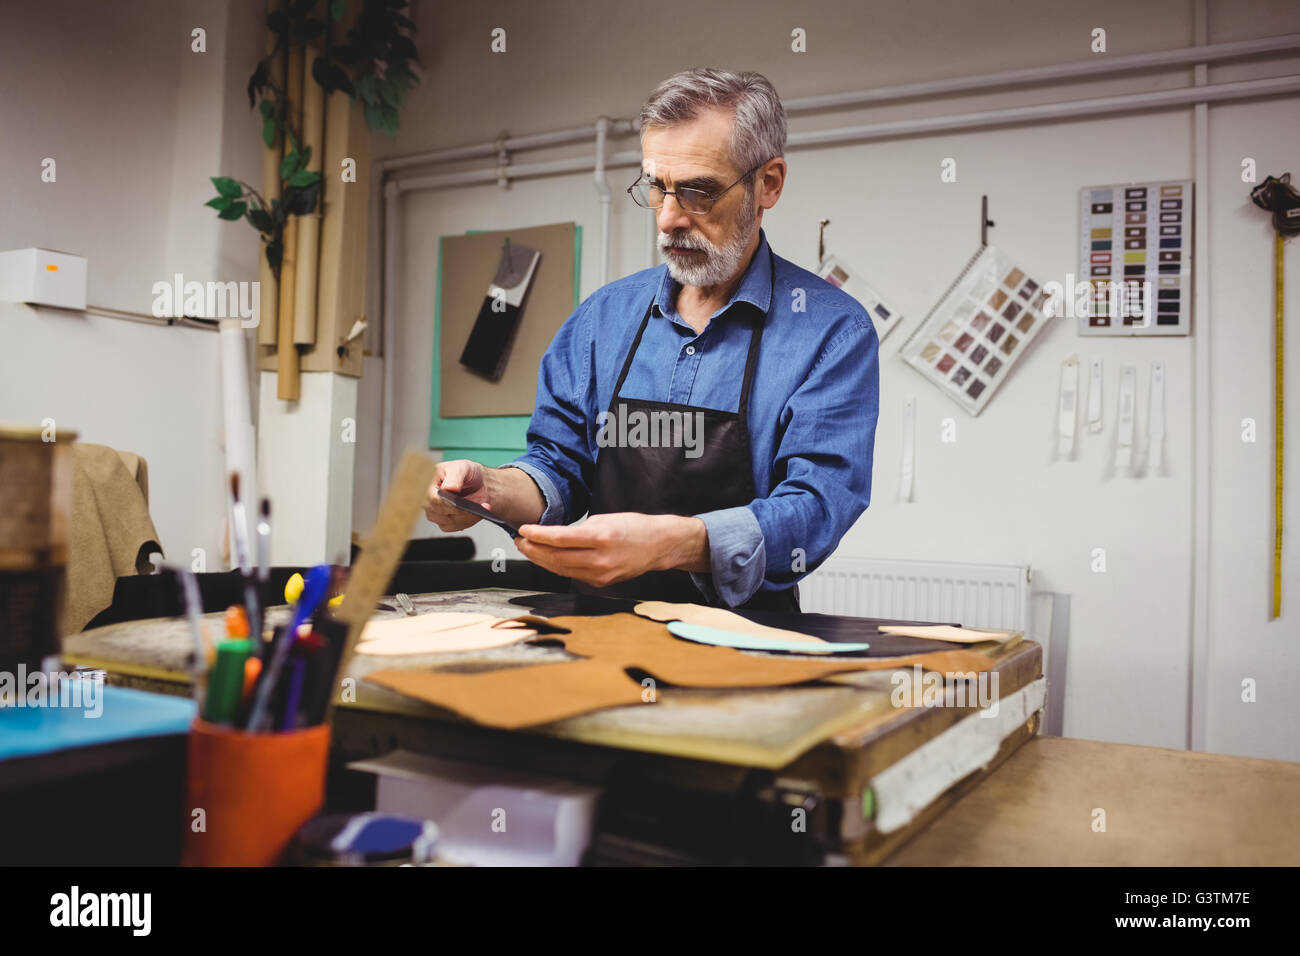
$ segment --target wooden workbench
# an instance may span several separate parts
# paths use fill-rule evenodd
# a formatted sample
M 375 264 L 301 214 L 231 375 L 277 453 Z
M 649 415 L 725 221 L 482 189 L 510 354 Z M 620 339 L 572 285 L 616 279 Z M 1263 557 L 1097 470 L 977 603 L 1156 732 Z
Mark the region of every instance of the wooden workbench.
M 908 829 L 884 837 L 867 827 L 847 846 L 847 862 L 897 865 L 1300 865 L 1300 764 L 1039 736 L 1033 718 L 1008 738 L 988 766 L 939 797 Z M 585 715 L 521 733 L 482 728 L 381 687 L 358 680 L 358 701 L 336 713 L 335 741 L 346 759 L 373 756 L 395 747 L 597 782 L 630 753 L 638 753 L 661 779 L 681 776 L 722 788 L 760 767 L 779 779 L 829 779 L 846 808 L 880 769 L 946 729 L 965 714 L 954 708 L 893 709 L 888 703 L 889 673 L 847 675 L 818 685 L 751 691 L 707 691 L 664 688 L 659 706 L 625 708 Z M 114 625 L 67 638 L 65 660 L 109 669 L 115 681 L 187 695 L 188 628 L 183 621 L 157 620 Z M 528 610 L 509 599 L 532 592 L 487 589 L 412 596 L 418 610 L 474 610 L 514 617 Z M 569 658 L 558 648 L 523 644 L 475 653 L 408 658 L 407 666 L 446 665 L 473 667 Z M 1041 653 L 1028 641 L 1000 653 L 1004 694 L 1041 675 Z M 358 657 L 350 673 L 357 677 L 395 660 Z M 1093 830 L 1096 809 L 1105 810 L 1105 831 Z M 288 614 L 280 607 L 268 613 L 274 624 Z

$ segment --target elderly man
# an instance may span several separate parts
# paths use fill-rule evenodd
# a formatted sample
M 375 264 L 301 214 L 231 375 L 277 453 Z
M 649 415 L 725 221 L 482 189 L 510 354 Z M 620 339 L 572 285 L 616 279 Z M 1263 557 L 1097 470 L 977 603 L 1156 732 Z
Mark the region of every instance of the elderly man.
M 778 203 L 787 174 L 785 112 L 772 85 L 759 74 L 696 68 L 671 77 L 657 88 L 641 111 L 642 172 L 628 192 L 636 203 L 656 212 L 659 247 L 667 263 L 605 285 L 585 300 L 559 331 L 542 360 L 526 453 L 500 469 L 461 459 L 441 464 L 425 510 L 444 531 L 464 529 L 479 519 L 440 500 L 436 488 L 461 493 L 520 527 L 516 545 L 530 561 L 574 580 L 577 591 L 629 598 L 695 602 L 755 609 L 798 610 L 796 580 L 823 560 L 869 503 L 878 400 L 878 339 L 865 309 L 839 289 L 772 253 L 761 225 L 763 212 Z

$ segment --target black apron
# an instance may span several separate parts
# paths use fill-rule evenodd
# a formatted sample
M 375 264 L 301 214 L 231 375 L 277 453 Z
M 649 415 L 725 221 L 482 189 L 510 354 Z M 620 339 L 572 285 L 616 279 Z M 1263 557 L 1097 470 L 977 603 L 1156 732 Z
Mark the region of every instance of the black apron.
M 654 309 L 652 297 L 622 368 L 611 398 L 609 417 L 615 427 L 621 415 L 675 412 L 684 415 L 702 415 L 702 451 L 696 458 L 687 457 L 685 447 L 621 446 L 617 443 L 598 449 L 589 514 L 628 512 L 690 516 L 727 508 L 748 506 L 756 497 L 747 418 L 748 406 L 766 315 L 754 320 L 737 413 L 680 404 L 621 398 L 620 393 Z M 702 603 L 705 598 L 685 570 L 653 571 L 603 589 L 574 580 L 574 589 L 580 593 L 623 599 Z M 799 612 L 796 588 L 777 591 L 757 591 L 743 609 Z M 774 297 L 775 260 L 769 247 Z

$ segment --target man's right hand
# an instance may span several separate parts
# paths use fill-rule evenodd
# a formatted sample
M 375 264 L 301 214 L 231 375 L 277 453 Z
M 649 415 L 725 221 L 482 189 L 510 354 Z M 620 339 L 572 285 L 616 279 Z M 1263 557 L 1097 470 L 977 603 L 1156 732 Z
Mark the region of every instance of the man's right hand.
M 479 522 L 480 517 L 458 509 L 437 496 L 438 488 L 459 494 L 491 510 L 492 506 L 485 484 L 485 470 L 481 464 L 468 460 L 452 460 L 438 464 L 435 480 L 428 491 L 424 508 L 427 518 L 445 532 L 450 532 L 463 530 Z

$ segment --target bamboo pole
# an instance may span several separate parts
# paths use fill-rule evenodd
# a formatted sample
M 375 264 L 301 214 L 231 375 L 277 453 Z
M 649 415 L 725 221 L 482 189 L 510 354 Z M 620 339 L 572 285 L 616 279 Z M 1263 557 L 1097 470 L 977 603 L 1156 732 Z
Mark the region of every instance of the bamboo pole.
M 256 335 L 257 345 L 273 348 L 277 345 L 279 292 L 277 279 L 266 258 L 263 248 L 259 257 L 260 319 Z M 272 145 L 263 150 L 262 195 L 268 204 L 280 197 L 280 184 L 279 169 L 282 146 L 282 138 L 278 131 Z M 285 54 L 282 50 L 269 64 L 269 81 L 280 89 L 284 89 L 286 61 Z M 266 54 L 270 58 L 275 51 L 278 38 L 274 32 L 267 29 Z M 268 13 L 283 9 L 283 0 L 268 0 Z
M 294 317 L 296 278 L 297 232 L 296 216 L 289 216 L 284 230 L 278 320 L 277 363 L 277 397 L 282 400 L 297 401 L 301 395 L 299 356 L 294 340 Z M 299 43 L 291 41 L 288 54 L 287 105 L 288 118 L 294 128 L 301 129 L 301 108 L 303 92 L 303 77 L 304 47 Z M 292 148 L 292 142 L 286 136 L 283 150 L 286 155 Z
M 322 187 L 316 211 L 298 218 L 296 242 L 297 246 L 294 304 L 293 342 L 299 345 L 314 345 L 317 335 L 317 284 L 321 226 L 321 209 L 324 203 L 324 191 Z M 310 76 L 311 64 L 326 48 L 322 39 L 307 45 L 302 65 L 302 119 L 301 130 L 304 146 L 311 149 L 306 169 L 321 173 L 324 150 L 324 128 L 325 112 L 324 89 Z

